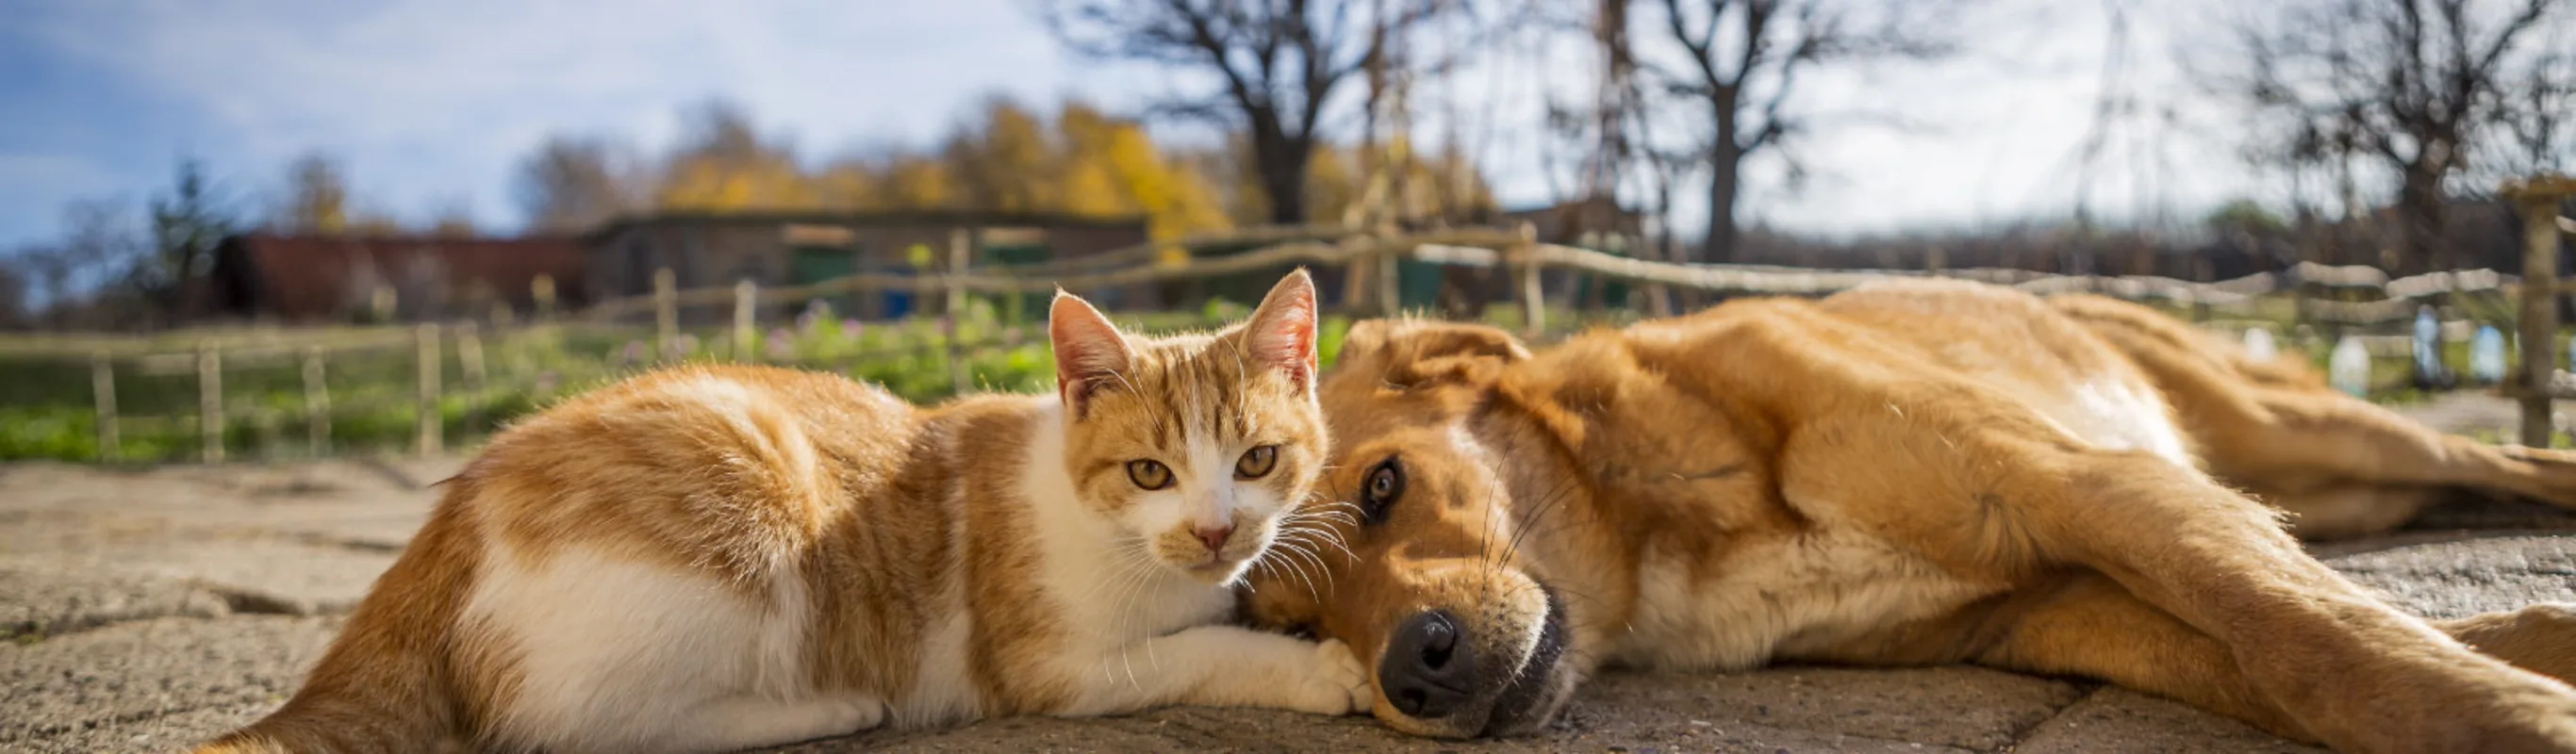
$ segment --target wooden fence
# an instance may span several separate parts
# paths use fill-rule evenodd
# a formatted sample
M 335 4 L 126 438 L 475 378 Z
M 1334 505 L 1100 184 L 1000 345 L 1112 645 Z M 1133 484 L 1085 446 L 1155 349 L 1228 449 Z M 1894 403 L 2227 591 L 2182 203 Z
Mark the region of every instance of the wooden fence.
M 1639 259 L 1536 241 L 1529 226 L 1383 234 L 1338 227 L 1262 228 L 1036 266 L 981 268 L 968 266 L 970 237 L 961 231 L 952 238 L 943 270 L 921 274 L 858 274 L 811 285 L 765 289 L 749 280 L 725 287 L 679 290 L 670 269 L 657 271 L 651 294 L 603 301 L 560 317 L 541 315 L 509 326 L 513 331 L 614 326 L 619 320 L 650 312 L 655 355 L 670 354 L 684 307 L 731 306 L 729 360 L 756 362 L 762 301 L 794 302 L 862 292 L 902 292 L 941 302 L 941 336 L 928 346 L 945 359 L 955 391 L 969 387 L 962 355 L 983 344 L 961 343 L 955 327 L 971 296 L 1096 290 L 1147 283 L 1200 279 L 1300 265 L 1346 269 L 1343 309 L 1354 314 L 1386 314 L 1398 308 L 1394 262 L 1405 258 L 1437 265 L 1505 270 L 1523 335 L 1537 339 L 1548 333 L 1543 271 L 1570 271 L 1639 284 L 1650 315 L 1671 314 L 1673 290 L 1813 297 L 1881 280 L 1935 276 L 1982 281 L 2041 294 L 2080 292 L 2186 306 L 2204 318 L 2254 310 L 2266 301 L 2293 300 L 2298 323 L 2360 329 L 2405 321 L 2430 302 L 2484 302 L 2502 309 L 2518 286 L 2525 444 L 2548 442 L 2551 386 L 2560 384 L 2553 353 L 2557 292 L 2576 283 L 2555 278 L 2559 233 L 2576 233 L 2576 222 L 2555 216 L 2559 200 L 2576 193 L 2576 181 L 2549 177 L 2508 186 L 2528 222 L 2526 276 L 2519 279 L 2487 270 L 2447 271 L 2394 279 L 2373 268 L 2302 264 L 2282 272 L 2205 282 L 2143 276 L 2061 276 L 2006 269 L 1832 270 L 1744 265 L 1685 265 Z M 295 360 L 302 370 L 306 441 L 317 455 L 330 451 L 332 416 L 385 407 L 335 404 L 325 379 L 333 355 L 411 347 L 418 365 L 413 408 L 417 428 L 412 448 L 423 454 L 443 450 L 442 402 L 461 394 L 470 413 L 499 395 L 546 391 L 551 387 L 524 374 L 496 381 L 487 364 L 484 333 L 471 323 L 324 331 L 306 335 L 248 334 L 208 337 L 185 351 L 172 351 L 167 339 L 32 337 L 0 341 L 0 355 L 90 360 L 100 458 L 117 459 L 121 427 L 132 420 L 183 422 L 192 417 L 200 435 L 201 460 L 224 460 L 226 411 L 222 383 L 227 366 Z M 120 416 L 117 395 L 119 366 L 150 375 L 194 370 L 201 399 L 195 417 Z M 1252 246 L 1243 253 L 1200 257 L 1166 251 Z M 462 385 L 443 385 L 447 349 L 454 348 Z M 2394 341 L 2371 349 L 2382 353 L 2407 347 Z M 1024 336 L 1014 328 L 1006 344 L 1018 346 Z

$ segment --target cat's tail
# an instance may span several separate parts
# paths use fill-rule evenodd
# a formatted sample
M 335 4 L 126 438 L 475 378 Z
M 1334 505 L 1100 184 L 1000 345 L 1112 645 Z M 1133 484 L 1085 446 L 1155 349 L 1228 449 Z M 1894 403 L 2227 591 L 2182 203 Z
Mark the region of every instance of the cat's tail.
M 452 480 L 441 503 L 395 564 L 379 579 L 297 693 L 269 716 L 197 748 L 196 754 L 398 753 L 464 751 L 457 741 L 463 709 L 454 690 L 451 658 L 457 611 L 474 578 L 479 551 L 458 504 L 473 485 Z

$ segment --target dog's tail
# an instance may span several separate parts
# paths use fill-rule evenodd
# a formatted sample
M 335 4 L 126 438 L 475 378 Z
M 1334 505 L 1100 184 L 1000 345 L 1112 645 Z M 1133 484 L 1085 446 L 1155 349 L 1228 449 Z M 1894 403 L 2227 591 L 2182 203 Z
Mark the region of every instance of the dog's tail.
M 472 482 L 458 479 L 396 563 L 378 580 L 299 691 L 279 709 L 255 723 L 198 747 L 196 754 L 410 753 L 454 751 L 462 709 L 453 690 L 450 651 L 458 607 L 476 575 L 479 547 L 459 514 L 460 500 L 471 493 Z

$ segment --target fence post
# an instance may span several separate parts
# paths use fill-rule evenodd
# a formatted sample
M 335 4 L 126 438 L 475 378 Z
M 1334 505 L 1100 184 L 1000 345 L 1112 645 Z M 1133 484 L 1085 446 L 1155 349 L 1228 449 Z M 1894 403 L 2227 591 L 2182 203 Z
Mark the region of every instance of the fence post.
M 224 416 L 219 349 L 210 341 L 201 343 L 197 355 L 198 378 L 200 390 L 201 457 L 204 462 L 215 463 L 223 461 L 225 456 L 224 437 Z
M 119 431 L 112 361 L 108 353 L 101 351 L 93 354 L 92 363 L 93 386 L 96 409 L 97 456 L 100 461 L 113 461 L 119 454 Z
M 757 282 L 746 278 L 737 282 L 734 293 L 732 356 L 736 362 L 759 362 L 761 350 L 752 345 L 758 337 L 755 320 L 758 292 Z
M 2576 180 L 2561 176 L 2535 176 L 2525 181 L 2508 183 L 2502 192 L 2514 201 L 2524 222 L 2525 248 L 2520 319 L 2520 334 L 2525 390 L 2521 395 L 2521 442 L 2525 447 L 2544 448 L 2551 446 L 2552 423 L 2552 383 L 2557 364 L 2553 352 L 2557 326 L 2557 254 L 2560 244 L 2555 223 L 2561 198 L 2576 193 Z
M 672 269 L 665 267 L 656 269 L 653 278 L 657 330 L 655 361 L 669 360 L 669 353 L 675 343 L 678 326 L 676 276 Z
M 467 400 L 463 425 L 468 432 L 478 431 L 482 423 L 482 413 L 487 377 L 485 358 L 478 327 L 470 322 L 460 323 L 457 335 L 457 350 L 464 392 Z
M 2205 323 L 2211 319 L 2211 307 L 2206 286 L 2214 282 L 2214 264 L 2206 256 L 2193 256 L 2192 261 L 2194 280 L 2202 286 L 2194 289 L 2193 304 L 2193 311 L 2196 323 Z
M 1381 245 L 1375 259 L 1376 273 L 1374 277 L 1377 296 L 1385 316 L 1396 316 L 1402 314 L 1404 307 L 1401 285 L 1401 252 L 1393 246 Z
M 302 365 L 305 409 L 308 423 L 308 442 L 313 456 L 320 457 L 328 454 L 331 428 L 330 401 L 328 396 L 323 349 L 317 345 L 306 349 Z
M 415 452 L 424 456 L 439 452 L 443 446 L 443 422 L 440 409 L 441 377 L 439 326 L 434 323 L 424 323 L 417 327 L 417 370 L 416 435 Z
M 969 267 L 972 241 L 970 230 L 958 229 L 951 232 L 949 255 L 944 284 L 946 299 L 946 312 L 944 318 L 946 360 L 954 394 L 964 394 L 971 386 L 970 370 L 964 362 L 964 353 L 959 341 L 963 316 L 967 313 L 966 294 L 963 277 Z
M 1342 301 L 1347 308 L 1356 313 L 1365 314 L 1383 314 L 1370 299 L 1373 287 L 1371 279 L 1375 270 L 1375 255 L 1353 255 L 1342 261 L 1343 277 Z M 1342 243 L 1346 245 L 1354 242 L 1346 239 Z
M 1524 320 L 1523 325 L 1523 338 L 1534 341 L 1544 333 L 1545 323 L 1544 303 L 1534 225 L 1524 221 L 1515 229 L 1518 240 L 1510 256 L 1518 264 L 1519 288 Z
M 1676 304 L 1672 287 L 1662 282 L 1648 282 L 1646 289 L 1650 315 L 1657 318 L 1670 317 L 1676 315 Z M 1667 233 L 1657 241 L 1662 251 L 1660 257 L 1647 257 L 1653 261 L 1666 262 L 1677 262 L 1679 258 L 1677 241 L 1671 234 Z

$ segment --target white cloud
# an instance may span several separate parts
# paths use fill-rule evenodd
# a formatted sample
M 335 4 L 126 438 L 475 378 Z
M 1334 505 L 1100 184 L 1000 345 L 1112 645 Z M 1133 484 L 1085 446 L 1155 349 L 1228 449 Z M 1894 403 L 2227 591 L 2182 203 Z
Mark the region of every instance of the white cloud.
M 457 195 L 472 196 L 485 219 L 511 218 L 506 195 L 511 163 L 548 132 L 601 132 L 657 145 L 673 136 L 677 109 L 720 94 L 742 103 L 769 127 L 797 135 L 810 152 L 824 152 L 891 131 L 906 139 L 927 139 L 966 103 L 992 89 L 1051 99 L 1074 81 L 1042 30 L 1004 0 L 957 0 L 934 4 L 794 2 L 755 5 L 652 1 L 393 3 L 355 9 L 332 3 L 228 0 L 130 7 L 76 6 L 38 15 L 33 36 L 205 113 L 207 131 L 221 134 L 231 164 L 275 165 L 308 148 L 344 157 L 363 196 L 413 212 Z
M 346 160 L 362 197 L 416 217 L 458 197 L 469 197 L 482 220 L 515 223 L 509 192 L 513 162 L 548 132 L 605 133 L 656 149 L 675 135 L 677 109 L 719 94 L 746 104 L 766 127 L 794 135 L 809 157 L 889 138 L 927 142 L 986 91 L 1002 90 L 1042 101 L 1077 89 L 1128 106 L 1180 86 L 1147 71 L 1074 65 L 1017 0 L 903 2 L 603 0 L 344 3 L 288 0 L 173 0 L 146 4 L 62 3 L 30 13 L 21 34 L 203 114 L 195 148 L 240 171 L 233 181 L 266 184 L 293 153 L 320 148 Z M 1829 73 L 1813 78 L 1803 100 L 1815 109 L 1896 112 L 1927 126 L 1914 131 L 1851 125 L 1812 134 L 1798 152 L 1820 179 L 1796 193 L 1781 189 L 1778 161 L 1756 162 L 1746 215 L 1776 225 L 1815 232 L 1848 233 L 2007 220 L 2068 211 L 2078 190 L 2077 146 L 2092 121 L 2103 53 L 2102 5 L 1998 0 L 1957 21 L 1977 52 L 1964 62 Z M 2137 7 L 2129 56 L 2148 108 L 2176 107 L 2180 125 L 2118 133 L 2093 172 L 2093 203 L 2111 217 L 2166 206 L 2184 209 L 2253 187 L 2224 139 L 2184 127 L 2202 121 L 2171 62 L 2178 5 Z M 1579 45 L 1557 44 L 1547 58 L 1506 58 L 1421 87 L 1421 130 L 1435 141 L 1451 112 L 1510 203 L 1546 201 L 1541 93 L 1552 89 L 1577 101 L 1589 64 Z M 70 181 L 48 202 L 50 208 L 75 195 Z

